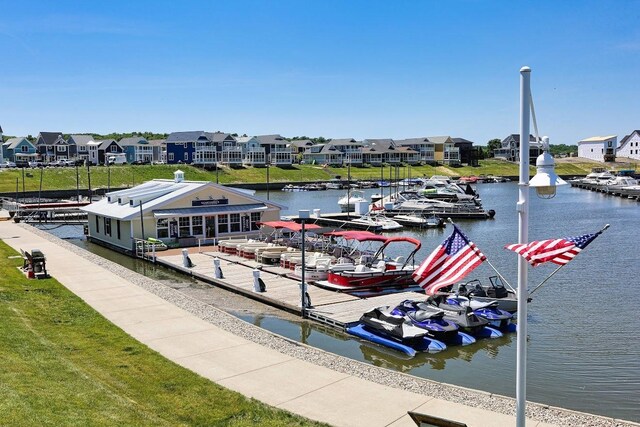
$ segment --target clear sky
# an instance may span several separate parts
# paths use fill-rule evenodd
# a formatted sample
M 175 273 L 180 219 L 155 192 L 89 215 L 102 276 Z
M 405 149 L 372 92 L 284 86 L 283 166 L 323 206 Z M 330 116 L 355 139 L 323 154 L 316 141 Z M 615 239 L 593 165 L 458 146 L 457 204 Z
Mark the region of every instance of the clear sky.
M 40 131 L 60 131 L 65 133 L 200 130 L 260 134 L 323 136 L 327 138 L 399 138 L 446 135 L 466 138 L 480 144 L 518 132 L 519 70 L 524 64 L 532 67 L 532 90 L 541 134 L 550 135 L 552 144 L 572 144 L 592 135 L 625 134 L 640 127 L 640 1 L 319 1 L 22 1 L 0 0 L 0 123 L 6 135 L 35 135 Z

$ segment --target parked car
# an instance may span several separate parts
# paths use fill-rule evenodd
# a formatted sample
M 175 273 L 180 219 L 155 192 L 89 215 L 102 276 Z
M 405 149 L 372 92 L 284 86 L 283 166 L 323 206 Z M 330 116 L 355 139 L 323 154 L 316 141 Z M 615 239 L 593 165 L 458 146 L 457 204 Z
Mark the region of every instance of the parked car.
M 29 161 L 28 163 L 28 167 L 34 168 L 43 167 L 45 166 L 44 162 L 37 160 L 33 160 L 35 161 Z
M 131 163 L 133 165 L 147 165 L 151 163 L 150 161 L 137 160 Z
M 29 162 L 24 160 L 20 160 L 22 161 L 16 161 L 15 164 L 17 168 L 24 168 L 29 167 Z
M 5 161 L 5 162 L 0 163 L 0 168 L 15 168 L 17 163 L 9 161 Z

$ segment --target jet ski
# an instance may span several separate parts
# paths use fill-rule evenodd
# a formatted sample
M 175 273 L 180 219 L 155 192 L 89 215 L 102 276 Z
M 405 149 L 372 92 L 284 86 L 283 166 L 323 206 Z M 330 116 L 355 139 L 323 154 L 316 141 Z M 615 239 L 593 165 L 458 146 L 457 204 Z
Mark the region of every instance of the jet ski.
M 406 316 L 411 322 L 414 325 L 427 330 L 429 336 L 438 340 L 448 343 L 460 345 L 466 345 L 474 343 L 475 339 L 471 336 L 463 332 L 460 332 L 458 325 L 444 318 L 445 312 L 436 307 L 426 304 L 419 307 L 411 300 L 404 300 L 390 312 L 393 314 Z
M 419 309 L 425 307 L 434 307 L 444 312 L 444 319 L 457 324 L 462 331 L 478 338 L 498 338 L 504 336 L 499 330 L 489 326 L 489 320 L 476 314 L 470 306 L 464 307 L 460 305 L 447 303 L 444 296 L 439 295 L 434 297 L 429 297 L 426 302 L 413 301 L 414 306 Z
M 453 295 L 446 298 L 445 303 L 452 305 L 457 305 L 461 307 L 470 307 L 476 315 L 489 321 L 489 326 L 498 329 L 502 331 L 513 332 L 515 331 L 515 325 L 512 323 L 513 315 L 506 311 L 498 308 L 498 302 L 479 302 L 463 296 Z
M 411 356 L 415 355 L 416 351 L 425 352 L 438 352 L 446 349 L 446 345 L 442 342 L 427 336 L 429 331 L 413 325 L 409 319 L 402 315 L 392 314 L 389 307 L 384 306 L 369 310 L 362 315 L 359 323 L 346 329 L 348 333 L 378 344 L 380 344 L 403 352 Z

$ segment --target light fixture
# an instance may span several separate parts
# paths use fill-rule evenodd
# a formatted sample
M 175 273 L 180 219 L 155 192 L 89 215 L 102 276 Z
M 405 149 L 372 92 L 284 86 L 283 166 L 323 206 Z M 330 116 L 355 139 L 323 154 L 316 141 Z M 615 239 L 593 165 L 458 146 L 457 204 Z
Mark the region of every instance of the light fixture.
M 537 173 L 529 182 L 529 186 L 535 188 L 539 198 L 550 199 L 556 195 L 556 187 L 567 184 L 564 180 L 557 175 L 554 170 L 555 162 L 553 158 L 549 153 L 549 137 L 542 137 L 543 153 L 537 158 L 536 163 Z

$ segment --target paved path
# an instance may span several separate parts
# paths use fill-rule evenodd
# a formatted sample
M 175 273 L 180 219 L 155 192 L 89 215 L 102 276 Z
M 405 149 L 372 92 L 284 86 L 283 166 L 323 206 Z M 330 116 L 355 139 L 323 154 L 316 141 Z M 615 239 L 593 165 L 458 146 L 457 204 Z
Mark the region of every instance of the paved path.
M 19 225 L 6 221 L 0 223 L 0 238 L 15 249 L 41 249 L 47 258 L 47 269 L 52 276 L 116 325 L 141 342 L 179 364 L 221 385 L 274 406 L 316 420 L 339 426 L 415 426 L 406 411 L 412 411 L 434 415 L 466 423 L 470 426 L 506 426 L 515 424 L 515 417 L 447 401 L 437 397 L 400 390 L 298 359 L 232 334 L 204 320 L 149 292 L 107 269 Z M 527 427 L 541 427 L 554 425 L 528 419 Z

